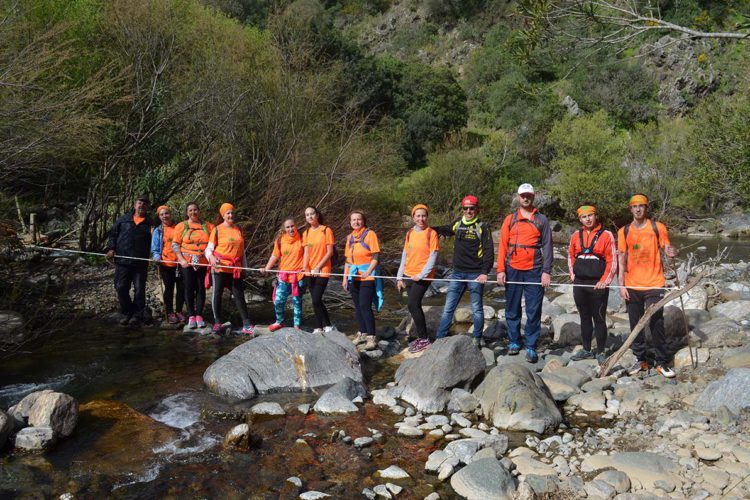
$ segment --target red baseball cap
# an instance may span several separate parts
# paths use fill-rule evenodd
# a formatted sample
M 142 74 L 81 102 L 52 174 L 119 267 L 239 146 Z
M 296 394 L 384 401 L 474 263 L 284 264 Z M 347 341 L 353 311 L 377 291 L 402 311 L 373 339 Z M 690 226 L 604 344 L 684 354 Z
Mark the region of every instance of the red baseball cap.
M 461 206 L 477 206 L 478 208 L 478 199 L 474 196 L 472 195 L 468 195 L 463 198 L 461 202 Z

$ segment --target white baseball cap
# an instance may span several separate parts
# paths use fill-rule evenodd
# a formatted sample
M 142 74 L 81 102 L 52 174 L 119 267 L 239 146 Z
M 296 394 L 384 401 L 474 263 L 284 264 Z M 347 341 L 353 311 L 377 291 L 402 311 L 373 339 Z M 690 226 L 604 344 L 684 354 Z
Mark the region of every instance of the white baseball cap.
M 534 189 L 532 185 L 528 183 L 525 183 L 520 185 L 517 192 L 519 195 L 527 193 L 531 194 L 535 194 Z

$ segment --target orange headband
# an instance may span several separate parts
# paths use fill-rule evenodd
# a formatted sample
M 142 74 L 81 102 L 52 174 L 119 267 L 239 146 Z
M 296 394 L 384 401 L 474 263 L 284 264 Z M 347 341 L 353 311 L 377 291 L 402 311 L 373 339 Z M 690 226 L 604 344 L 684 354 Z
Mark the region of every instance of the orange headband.
M 596 214 L 596 208 L 593 206 L 587 205 L 583 205 L 577 209 L 577 213 L 579 218 L 582 216 L 592 214 Z
M 229 211 L 233 211 L 235 207 L 232 204 L 228 203 L 223 203 L 220 208 L 219 211 L 220 215 L 223 217 L 225 213 Z
M 428 207 L 424 204 L 418 204 L 414 206 L 411 211 L 411 215 L 413 218 L 415 214 L 418 209 L 422 209 L 425 210 L 426 213 L 429 213 L 429 211 Z
M 170 207 L 166 205 L 162 205 L 158 207 L 156 212 L 157 214 L 158 215 L 161 211 L 165 209 L 171 211 Z
M 637 194 L 637 195 L 632 196 L 629 202 L 629 206 L 640 205 L 648 205 L 649 200 L 646 196 L 641 194 Z

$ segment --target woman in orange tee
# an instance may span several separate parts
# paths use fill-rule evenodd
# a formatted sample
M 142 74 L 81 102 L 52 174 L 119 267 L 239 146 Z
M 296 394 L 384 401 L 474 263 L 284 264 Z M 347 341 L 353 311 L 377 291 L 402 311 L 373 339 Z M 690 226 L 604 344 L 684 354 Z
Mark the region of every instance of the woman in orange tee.
M 156 228 L 152 235 L 151 251 L 153 260 L 159 263 L 159 272 L 163 287 L 163 297 L 168 323 L 175 324 L 186 321 L 182 311 L 185 300 L 185 296 L 181 269 L 177 264 L 177 259 L 172 247 L 175 224 L 173 220 L 170 207 L 163 205 L 158 207 L 157 212 L 161 225 Z M 175 296 L 175 287 L 177 291 Z
M 179 223 L 174 229 L 172 247 L 179 263 L 183 269 L 183 276 L 185 291 L 185 298 L 188 308 L 188 329 L 203 328 L 207 325 L 202 316 L 206 298 L 205 277 L 208 262 L 204 253 L 207 246 L 209 237 L 214 228 L 213 224 L 201 220 L 199 207 L 196 202 L 190 202 L 186 207 L 187 220 Z
M 350 213 L 349 219 L 352 231 L 347 237 L 345 247 L 346 262 L 342 284 L 345 291 L 349 291 L 352 297 L 355 308 L 359 331 L 354 341 L 355 344 L 366 343 L 364 350 L 374 350 L 377 346 L 374 316 L 372 308 L 373 299 L 376 293 L 375 279 L 371 276 L 378 265 L 380 248 L 377 235 L 367 227 L 366 216 L 362 211 L 357 210 Z
M 308 206 L 304 212 L 306 220 L 309 226 L 302 235 L 302 242 L 304 250 L 303 265 L 306 275 L 307 286 L 310 292 L 317 325 L 312 333 L 321 333 L 333 330 L 328 312 L 322 298 L 328 283 L 332 266 L 332 258 L 334 251 L 334 236 L 331 228 L 324 225 L 323 216 L 316 207 Z
M 241 230 L 234 222 L 235 207 L 229 203 L 223 203 L 219 211 L 222 220 L 211 233 L 205 254 L 212 267 L 211 271 L 213 282 L 212 305 L 214 317 L 212 332 L 218 334 L 222 331 L 221 310 L 222 293 L 225 286 L 231 288 L 232 294 L 243 323 L 242 333 L 249 335 L 254 334 L 254 328 L 250 321 L 244 294 L 244 286 L 242 270 L 236 267 L 248 267 L 245 255 L 244 238 Z
M 422 308 L 422 300 L 431 283 L 423 278 L 431 278 L 435 275 L 434 268 L 439 249 L 439 237 L 436 231 L 427 225 L 428 207 L 423 204 L 416 204 L 411 211 L 414 227 L 407 232 L 403 250 L 401 262 L 397 275 L 397 287 L 400 291 L 407 287 L 403 280 L 404 274 L 411 279 L 408 288 L 408 308 L 413 319 L 418 338 L 411 342 L 409 346 L 409 351 L 414 353 L 423 351 L 431 346 L 431 342 L 428 337 L 425 318 Z
M 302 315 L 302 301 L 304 292 L 303 267 L 303 260 L 304 252 L 301 238 L 294 219 L 290 217 L 284 221 L 283 232 L 274 242 L 273 252 L 265 266 L 264 273 L 269 272 L 279 262 L 279 271 L 277 280 L 274 290 L 274 303 L 276 322 L 269 326 L 269 331 L 275 331 L 282 328 L 286 303 L 291 294 L 294 312 L 294 327 L 298 329 L 301 327 Z

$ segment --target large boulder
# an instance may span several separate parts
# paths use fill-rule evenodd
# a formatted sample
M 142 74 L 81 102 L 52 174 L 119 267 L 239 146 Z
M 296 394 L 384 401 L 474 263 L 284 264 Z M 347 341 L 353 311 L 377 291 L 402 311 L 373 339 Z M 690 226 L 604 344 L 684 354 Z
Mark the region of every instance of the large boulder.
M 283 392 L 302 392 L 332 385 L 348 377 L 358 383 L 362 383 L 362 373 L 356 348 L 342 333 L 335 330 L 321 334 L 315 334 L 285 327 L 271 335 L 263 335 L 245 342 L 210 365 L 203 375 L 204 382 L 211 391 L 230 400 L 248 400 L 259 394 Z
M 699 340 L 702 347 L 714 348 L 737 347 L 747 344 L 750 336 L 742 330 L 739 324 L 730 318 L 724 317 L 718 317 L 702 324 L 693 330 L 693 334 L 697 340 Z
M 706 411 L 715 411 L 725 405 L 732 412 L 737 413 L 746 408 L 750 408 L 750 394 L 747 390 L 750 385 L 750 368 L 731 368 L 722 379 L 713 382 L 708 385 L 695 401 L 695 408 Z
M 725 317 L 737 322 L 750 319 L 750 301 L 744 300 L 735 300 L 715 305 L 710 310 L 711 316 L 714 318 L 721 317 Z
M 511 430 L 530 431 L 541 433 L 556 428 L 562 420 L 561 414 L 543 380 L 523 365 L 513 364 L 507 364 L 493 368 L 474 392 L 480 401 L 480 409 L 485 418 L 489 419 L 495 427 Z
M 30 426 L 39 427 L 51 427 L 58 437 L 66 437 L 72 434 L 78 421 L 79 407 L 78 402 L 72 397 L 66 394 L 55 392 L 51 392 L 43 394 L 37 398 L 30 410 L 28 417 L 28 422 Z
M 40 397 L 45 394 L 53 393 L 54 391 L 48 389 L 33 392 L 24 397 L 22 400 L 15 405 L 10 407 L 8 411 L 9 416 L 13 417 L 22 427 L 28 425 L 28 417 L 33 406 Z
M 458 495 L 469 500 L 502 499 L 511 499 L 515 490 L 515 485 L 512 476 L 502 464 L 495 458 L 490 457 L 477 460 L 472 462 L 451 477 L 451 486 Z
M 436 413 L 444 410 L 450 399 L 453 387 L 468 389 L 472 382 L 485 370 L 485 361 L 480 351 L 474 347 L 470 338 L 463 335 L 459 335 L 436 340 L 431 347 L 421 357 L 405 360 L 395 374 L 396 385 L 389 389 L 389 395 L 399 398 L 414 406 L 419 412 Z
M 580 316 L 577 314 L 563 314 L 557 316 L 552 319 L 552 326 L 554 333 L 553 342 L 561 346 L 574 346 L 581 343 L 581 335 Z

